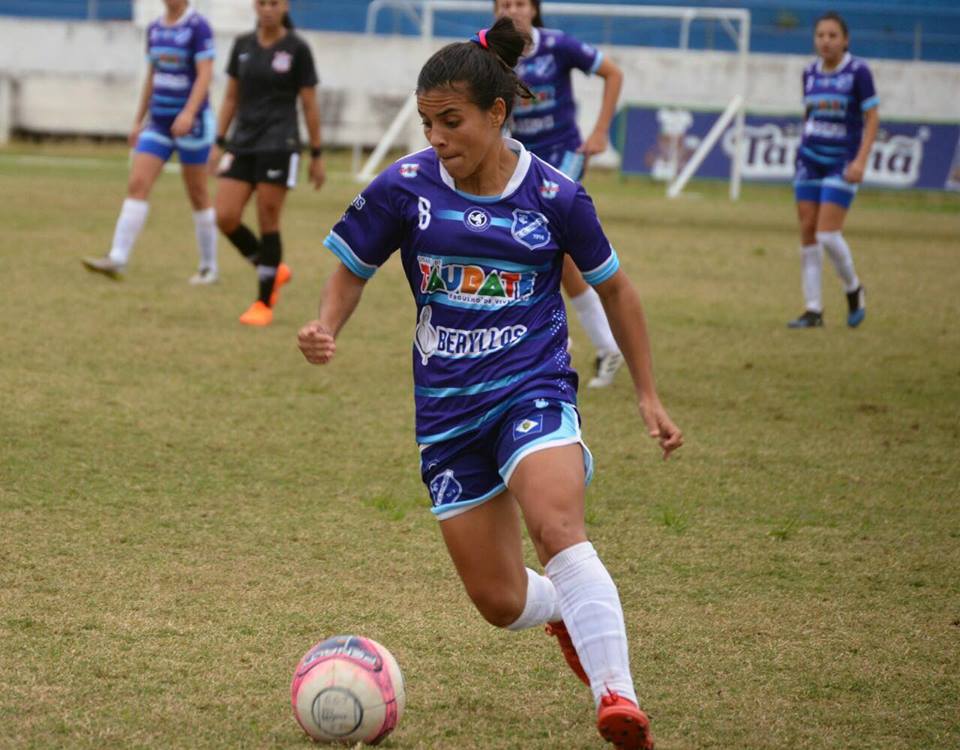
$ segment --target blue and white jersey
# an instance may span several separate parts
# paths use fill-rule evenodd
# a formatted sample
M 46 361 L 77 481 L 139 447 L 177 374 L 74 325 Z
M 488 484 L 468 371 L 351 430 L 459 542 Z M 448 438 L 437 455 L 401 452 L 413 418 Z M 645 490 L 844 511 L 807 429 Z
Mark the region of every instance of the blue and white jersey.
M 323 243 L 356 275 L 368 280 L 398 247 L 402 264 L 417 306 L 413 347 L 417 442 L 424 446 L 474 432 L 523 399 L 550 398 L 575 404 L 578 379 L 567 353 L 567 326 L 560 286 L 563 253 L 570 254 L 589 284 L 599 284 L 617 272 L 619 260 L 601 228 L 592 202 L 581 186 L 524 149 L 518 141 L 505 139 L 519 157 L 516 169 L 501 196 L 476 196 L 460 192 L 431 147 L 402 158 L 379 175 L 354 201 Z
M 877 106 L 879 102 L 871 73 L 865 61 L 846 53 L 837 68 L 829 73 L 823 72 L 820 59 L 805 67 L 803 75 L 805 119 L 800 150 L 802 155 L 825 164 L 849 161 L 854 158 L 861 143 L 865 112 Z
M 215 57 L 213 34 L 207 20 L 190 7 L 174 25 L 166 25 L 162 17 L 151 23 L 147 30 L 147 58 L 153 69 L 153 89 L 149 107 L 151 118 L 158 121 L 173 120 L 185 106 L 197 77 L 196 61 Z M 197 114 L 201 114 L 209 107 L 206 98 Z
M 562 142 L 576 141 L 579 146 L 580 136 L 576 122 L 576 106 L 573 96 L 571 71 L 576 68 L 588 74 L 595 73 L 603 61 L 603 54 L 590 45 L 582 43 L 558 30 L 534 28 L 532 32 L 533 44 L 531 52 L 520 60 L 516 68 L 517 74 L 535 96 L 533 100 L 517 98 L 513 112 L 512 135 L 532 151 L 539 152 Z

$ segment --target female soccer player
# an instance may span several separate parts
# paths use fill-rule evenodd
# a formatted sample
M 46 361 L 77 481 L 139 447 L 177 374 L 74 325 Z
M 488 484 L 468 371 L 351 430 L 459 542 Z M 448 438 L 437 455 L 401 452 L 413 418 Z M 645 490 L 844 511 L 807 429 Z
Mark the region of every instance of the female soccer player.
M 592 202 L 581 186 L 500 133 L 522 85 L 513 70 L 527 40 L 506 17 L 468 42 L 448 45 L 432 56 L 420 72 L 417 86 L 418 106 L 430 147 L 403 158 L 383 172 L 353 202 L 324 243 L 342 262 L 326 282 L 319 317 L 299 330 L 299 345 L 309 363 L 326 364 L 336 353 L 336 338 L 360 300 L 366 282 L 397 248 L 417 306 L 413 361 L 421 469 L 447 549 L 473 603 L 490 623 L 513 630 L 545 625 L 558 638 L 569 665 L 591 688 L 597 705 L 599 732 L 620 748 L 653 748 L 647 717 L 638 707 L 629 665 L 626 633 L 618 591 L 584 531 L 584 488 L 592 473 L 592 457 L 582 440 L 576 398 L 578 380 L 566 351 L 567 331 L 560 286 L 564 254 L 569 254 L 601 297 L 634 380 L 640 413 L 666 457 L 682 444 L 682 436 L 657 397 L 642 305 L 600 226 Z M 519 507 L 546 575 L 524 566 Z
M 166 14 L 149 25 L 147 32 L 148 71 L 129 141 L 134 150 L 127 195 L 116 224 L 112 247 L 108 255 L 100 258 L 83 258 L 86 269 L 117 279 L 124 273 L 137 238 L 145 223 L 149 209 L 148 198 L 154 184 L 174 150 L 178 152 L 184 184 L 192 207 L 200 258 L 198 271 L 190 280 L 190 284 L 208 284 L 217 281 L 216 227 L 207 187 L 206 161 L 213 141 L 214 121 L 208 103 L 208 91 L 212 75 L 214 48 L 212 32 L 208 22 L 190 7 L 187 0 L 164 0 Z
M 235 39 L 227 69 L 229 77 L 217 127 L 217 140 L 210 162 L 219 176 L 215 202 L 218 227 L 257 270 L 258 298 L 240 317 L 241 323 L 260 327 L 270 324 L 280 288 L 292 278 L 289 267 L 282 262 L 280 218 L 287 191 L 296 184 L 300 147 L 297 100 L 301 101 L 310 141 L 309 179 L 319 191 L 325 179 L 315 87 L 318 81 L 310 48 L 295 32 L 289 16 L 288 0 L 254 0 L 258 28 Z M 242 221 L 243 211 L 255 190 L 260 239 Z M 228 143 L 226 134 L 232 122 L 234 126 Z
M 540 12 L 540 0 L 495 0 L 494 7 L 496 17 L 509 16 L 517 28 L 531 38 L 517 69 L 520 79 L 534 95 L 533 99 L 517 101 L 512 117 L 512 134 L 532 153 L 556 167 L 573 180 L 580 181 L 589 157 L 604 151 L 608 144 L 608 133 L 622 85 L 622 71 L 597 50 L 560 31 L 544 28 Z M 609 387 L 623 361 L 597 293 L 584 280 L 569 255 L 564 264 L 562 283 L 571 303 L 596 350 L 595 375 L 588 383 L 588 387 Z M 571 78 L 574 68 L 604 78 L 603 100 L 594 129 L 584 142 L 578 130 Z
M 815 24 L 814 41 L 819 59 L 807 66 L 803 74 L 805 121 L 796 163 L 795 192 L 801 237 L 802 285 L 806 308 L 803 314 L 788 323 L 790 328 L 810 328 L 823 326 L 823 307 L 821 297 L 821 274 L 824 248 L 843 282 L 848 304 L 847 326 L 858 327 L 866 316 L 864 289 L 856 273 L 850 249 L 842 234 L 844 220 L 863 177 L 879 124 L 878 101 L 871 73 L 866 63 L 848 53 L 849 35 L 846 23 L 837 13 L 829 12 L 820 17 Z

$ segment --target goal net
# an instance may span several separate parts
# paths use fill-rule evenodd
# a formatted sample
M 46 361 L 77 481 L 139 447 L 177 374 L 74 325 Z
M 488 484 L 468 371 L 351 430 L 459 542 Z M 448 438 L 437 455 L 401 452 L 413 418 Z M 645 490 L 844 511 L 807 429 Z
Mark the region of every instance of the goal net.
M 667 196 L 677 197 L 722 136 L 730 155 L 730 199 L 739 198 L 744 137 L 750 25 L 750 13 L 747 9 L 546 2 L 541 9 L 548 25 L 562 27 L 568 19 L 600 21 L 609 38 L 619 36 L 608 32 L 633 24 L 661 29 L 657 40 L 671 39 L 676 48 L 665 52 L 683 56 L 683 74 L 688 81 L 685 96 L 694 100 L 675 103 L 688 106 L 700 104 L 705 97 L 722 110 L 705 136 L 690 144 L 679 121 L 684 117 L 684 107 L 666 107 L 657 113 L 661 124 L 657 163 L 650 173 L 667 182 Z M 412 28 L 420 34 L 424 59 L 439 46 L 440 35 L 463 39 L 491 21 L 493 3 L 488 0 L 373 0 L 368 7 L 366 32 L 375 35 L 379 22 L 390 13 L 394 28 Z M 636 101 L 657 102 L 676 100 L 676 87 L 668 65 L 659 65 L 657 74 L 649 73 L 642 58 L 631 57 L 643 52 L 636 44 L 609 50 L 610 57 L 625 69 L 625 83 L 620 106 Z M 409 96 L 356 176 L 358 181 L 370 181 L 391 148 L 406 146 L 416 122 L 416 99 Z M 718 53 L 705 54 L 691 49 L 691 41 L 707 25 L 712 33 L 718 28 L 730 51 L 722 53 L 724 64 L 717 66 Z M 613 139 L 622 152 L 631 137 L 625 106 Z M 666 38 L 662 32 L 665 28 L 673 29 Z M 636 86 L 631 79 L 644 79 Z M 634 38 L 650 36 L 638 32 Z

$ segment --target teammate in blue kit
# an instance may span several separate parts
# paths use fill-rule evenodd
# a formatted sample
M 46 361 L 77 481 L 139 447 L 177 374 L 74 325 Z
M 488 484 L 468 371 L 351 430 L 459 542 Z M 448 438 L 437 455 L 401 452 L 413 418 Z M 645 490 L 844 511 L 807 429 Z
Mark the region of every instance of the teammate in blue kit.
M 592 474 L 593 460 L 582 439 L 576 401 L 578 381 L 566 350 L 567 326 L 560 286 L 564 254 L 570 254 L 587 281 L 598 289 L 633 377 L 641 415 L 666 457 L 682 445 L 682 436 L 657 397 L 642 306 L 601 227 L 591 201 L 581 186 L 501 133 L 517 94 L 525 90 L 513 71 L 527 38 L 505 17 L 467 42 L 448 45 L 432 56 L 418 75 L 417 100 L 430 148 L 404 157 L 384 171 L 355 199 L 324 243 L 342 262 L 326 281 L 319 317 L 299 330 L 299 346 L 310 363 L 327 364 L 336 352 L 336 337 L 358 304 L 365 284 L 397 248 L 417 307 L 413 349 L 417 439 L 421 454 L 421 471 L 448 551 L 472 601 L 488 622 L 514 631 L 547 624 L 574 672 L 591 687 L 598 708 L 598 731 L 620 748 L 653 748 L 648 721 L 639 707 L 630 672 L 624 620 L 617 589 L 584 532 L 584 489 Z M 519 508 L 546 575 L 524 567 Z
M 200 258 L 198 271 L 190 280 L 190 284 L 208 284 L 217 281 L 216 220 L 207 188 L 206 162 L 214 139 L 214 118 L 207 101 L 214 56 L 213 34 L 207 21 L 189 6 L 188 0 L 164 0 L 166 14 L 149 25 L 147 32 L 148 73 L 129 140 L 134 152 L 127 195 L 116 224 L 112 247 L 107 257 L 83 258 L 86 269 L 117 279 L 124 273 L 135 243 L 146 221 L 149 208 L 148 197 L 167 160 L 177 151 L 185 188 L 194 212 L 195 229 Z
M 622 71 L 593 46 L 582 43 L 561 31 L 543 28 L 539 0 L 494 0 L 494 10 L 497 17 L 510 16 L 518 30 L 529 35 L 531 40 L 517 66 L 517 74 L 533 95 L 533 99 L 518 99 L 512 113 L 511 133 L 531 152 L 556 167 L 573 180 L 581 180 L 589 157 L 603 152 L 608 146 L 608 133 L 622 85 Z M 562 284 L 578 317 L 596 350 L 595 375 L 588 383 L 588 387 L 609 387 L 623 361 L 600 300 L 593 288 L 586 283 L 571 258 L 565 260 Z M 586 140 L 582 139 L 576 123 L 576 110 L 571 77 L 574 70 L 601 77 L 604 81 L 602 104 L 593 130 Z
M 802 286 L 806 309 L 802 315 L 787 324 L 792 328 L 810 328 L 823 326 L 821 278 L 824 249 L 844 284 L 848 305 L 847 325 L 857 328 L 866 316 L 864 289 L 856 273 L 850 249 L 842 233 L 845 218 L 863 177 L 879 125 L 878 100 L 870 70 L 865 62 L 848 54 L 849 35 L 846 23 L 838 14 L 831 12 L 820 17 L 815 26 L 814 40 L 819 59 L 807 66 L 803 74 L 805 121 L 796 163 L 795 192 L 801 235 Z

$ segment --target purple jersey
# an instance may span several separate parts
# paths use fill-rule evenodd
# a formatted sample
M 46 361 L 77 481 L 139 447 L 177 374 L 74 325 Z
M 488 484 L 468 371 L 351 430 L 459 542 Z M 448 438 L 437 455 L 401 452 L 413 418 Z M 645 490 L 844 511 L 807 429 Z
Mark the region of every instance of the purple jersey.
M 533 45 L 532 51 L 520 60 L 516 68 L 517 74 L 535 96 L 534 100 L 518 98 L 514 106 L 512 134 L 530 150 L 538 153 L 562 142 L 574 142 L 573 149 L 580 145 L 580 136 L 576 122 L 576 106 L 573 96 L 571 71 L 576 68 L 588 74 L 594 74 L 602 63 L 603 54 L 590 45 L 582 43 L 558 30 L 536 28 L 532 29 Z
M 800 150 L 802 155 L 824 164 L 850 161 L 856 154 L 860 146 L 864 121 L 863 113 L 878 105 L 879 99 L 876 93 L 871 73 L 865 62 L 846 53 L 836 69 L 828 73 L 822 72 L 822 63 L 819 59 L 807 66 L 803 73 L 805 119 Z
M 161 17 L 150 24 L 147 31 L 147 58 L 153 69 L 153 89 L 149 107 L 151 117 L 155 120 L 171 120 L 177 116 L 186 104 L 197 76 L 196 62 L 205 59 L 212 59 L 215 54 L 212 30 L 206 20 L 192 9 L 188 9 L 174 25 L 166 25 Z M 209 106 L 206 98 L 197 114 L 201 113 Z
M 599 284 L 615 273 L 620 264 L 598 221 L 593 203 L 581 186 L 524 149 L 520 143 L 507 138 L 507 143 L 519 156 L 518 166 L 501 196 L 473 196 L 459 191 L 431 148 L 404 157 L 380 174 L 354 201 L 323 243 L 356 275 L 367 280 L 399 246 L 402 265 L 418 307 L 413 352 L 417 440 L 421 445 L 436 443 L 476 431 L 520 401 L 545 397 L 575 403 L 578 380 L 569 363 L 565 312 L 560 287 L 563 253 L 569 252 L 589 284 Z

